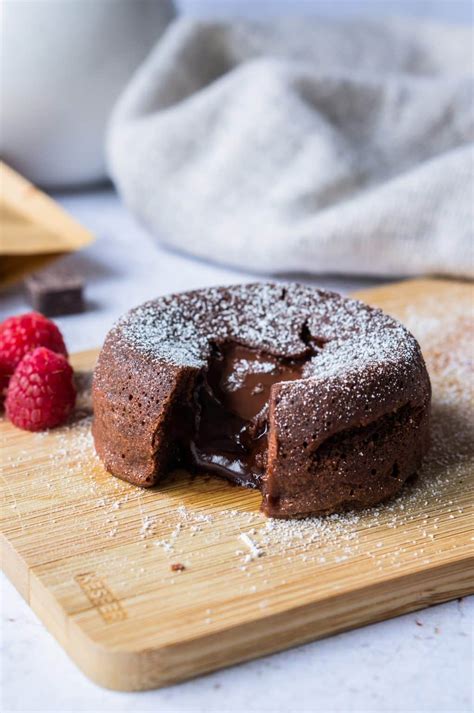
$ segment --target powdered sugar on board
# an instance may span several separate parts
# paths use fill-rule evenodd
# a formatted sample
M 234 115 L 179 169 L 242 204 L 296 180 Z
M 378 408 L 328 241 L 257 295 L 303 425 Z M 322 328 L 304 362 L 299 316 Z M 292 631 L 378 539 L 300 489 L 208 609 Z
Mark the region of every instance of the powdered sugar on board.
M 396 312 L 421 341 L 433 384 L 433 445 L 419 480 L 405 488 L 400 498 L 370 511 L 295 521 L 267 520 L 258 511 L 259 495 L 211 478 L 191 478 L 187 473 L 175 473 L 162 488 L 144 491 L 107 475 L 94 453 L 87 410 L 80 411 L 69 426 L 44 434 L 25 434 L 1 423 L 1 435 L 5 456 L 2 460 L 6 528 L 19 540 L 48 515 L 47 541 L 39 541 L 33 554 L 40 562 L 44 551 L 66 557 L 72 563 L 79 554 L 87 558 L 89 567 L 110 578 L 116 588 L 130 587 L 132 582 L 148 587 L 192 587 L 193 577 L 211 577 L 215 569 L 228 578 L 237 593 L 248 594 L 261 610 L 270 605 L 276 587 L 294 581 L 304 567 L 319 574 L 311 586 L 332 578 L 336 569 L 352 562 L 375 577 L 384 572 L 406 569 L 413 561 L 423 568 L 458 545 L 446 532 L 463 532 L 472 502 L 467 482 L 474 458 L 473 445 L 472 367 L 469 330 L 473 327 L 464 305 L 450 304 L 448 320 L 444 307 L 435 301 L 419 308 Z M 204 617 L 212 627 L 217 619 L 217 605 Z M 67 526 L 71 528 L 67 546 L 58 538 Z M 169 566 L 178 561 L 186 567 L 177 575 Z M 219 598 L 218 591 L 208 596 Z

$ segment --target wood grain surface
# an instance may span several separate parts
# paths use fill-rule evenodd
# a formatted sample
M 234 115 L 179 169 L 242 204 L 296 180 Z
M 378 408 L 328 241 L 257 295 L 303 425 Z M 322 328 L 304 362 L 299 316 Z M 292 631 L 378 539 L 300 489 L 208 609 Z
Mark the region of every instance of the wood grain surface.
M 87 383 L 97 352 L 85 352 L 72 357 L 84 392 L 71 425 L 43 434 L 28 434 L 0 421 L 2 502 L 3 566 L 9 578 L 79 667 L 98 684 L 121 690 L 138 690 L 167 684 L 320 637 L 467 594 L 473 590 L 473 467 L 474 457 L 472 385 L 473 286 L 466 283 L 426 280 L 398 283 L 359 295 L 402 320 L 420 340 L 433 383 L 433 444 L 422 474 L 398 499 L 370 511 L 290 523 L 268 520 L 258 512 L 260 495 L 209 477 L 192 478 L 185 472 L 173 473 L 161 488 L 145 491 L 109 476 L 95 456 L 91 438 Z

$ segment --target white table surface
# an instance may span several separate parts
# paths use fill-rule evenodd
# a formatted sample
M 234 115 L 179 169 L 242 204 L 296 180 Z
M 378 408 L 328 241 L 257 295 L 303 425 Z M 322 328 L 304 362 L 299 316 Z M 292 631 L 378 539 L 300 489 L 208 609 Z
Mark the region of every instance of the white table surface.
M 343 634 L 234 667 L 179 685 L 156 691 L 126 694 L 102 690 L 86 679 L 47 632 L 3 575 L 1 581 L 2 605 L 1 652 L 2 670 L 2 704 L 5 711 L 180 711 L 296 712 L 331 711 L 431 711 L 462 712 L 473 710 L 472 663 L 474 598 L 464 599 Z M 57 319 L 71 351 L 98 346 L 114 320 L 130 307 L 159 294 L 202 286 L 247 281 L 255 276 L 193 260 L 157 247 L 144 230 L 138 226 L 110 188 L 59 196 L 64 206 L 97 235 L 96 243 L 69 259 L 87 278 L 88 309 L 84 314 Z M 0 319 L 28 309 L 20 288 L 0 295 Z M 345 292 L 369 285 L 375 281 L 314 278 L 313 283 Z

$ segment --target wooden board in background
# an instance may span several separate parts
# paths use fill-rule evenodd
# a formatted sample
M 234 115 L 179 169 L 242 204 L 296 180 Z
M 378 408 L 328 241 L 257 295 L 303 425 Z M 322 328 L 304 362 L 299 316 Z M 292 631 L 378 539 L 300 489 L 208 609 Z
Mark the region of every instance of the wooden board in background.
M 41 268 L 57 257 L 85 247 L 93 240 L 92 234 L 78 223 L 56 202 L 0 160 L 0 290 L 19 280 L 27 274 Z
M 44 434 L 27 434 L 1 421 L 3 566 L 11 580 L 59 642 L 87 675 L 104 686 L 124 690 L 156 687 L 327 635 L 466 594 L 473 590 L 473 559 L 472 524 L 474 442 L 472 430 L 472 332 L 473 286 L 468 284 L 430 280 L 399 283 L 368 292 L 361 296 L 404 321 L 421 342 L 433 382 L 433 446 L 421 478 L 399 498 L 370 512 L 288 523 L 265 519 L 258 511 L 260 495 L 213 478 L 191 478 L 185 473 L 177 473 L 160 489 L 144 491 L 109 476 L 94 455 L 90 431 L 90 418 L 78 412 L 74 425 Z M 92 369 L 96 351 L 74 355 L 75 368 Z M 185 571 L 172 571 L 172 564 L 184 564 Z

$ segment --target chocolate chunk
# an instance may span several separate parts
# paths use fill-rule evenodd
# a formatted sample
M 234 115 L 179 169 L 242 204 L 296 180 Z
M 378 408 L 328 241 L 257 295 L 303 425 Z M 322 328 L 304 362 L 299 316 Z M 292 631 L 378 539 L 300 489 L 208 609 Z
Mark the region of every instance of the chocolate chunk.
M 79 275 L 63 265 L 54 265 L 32 274 L 24 280 L 28 298 L 33 308 L 47 316 L 55 316 L 78 313 L 84 311 L 83 286 L 83 280 Z

